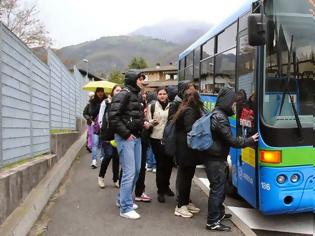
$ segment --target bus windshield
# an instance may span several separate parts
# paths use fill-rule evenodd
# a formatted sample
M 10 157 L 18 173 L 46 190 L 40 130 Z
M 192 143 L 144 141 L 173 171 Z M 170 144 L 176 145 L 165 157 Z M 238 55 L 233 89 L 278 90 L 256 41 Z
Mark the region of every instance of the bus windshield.
M 303 129 L 312 127 L 315 131 L 315 33 L 315 0 L 296 0 L 292 1 L 288 4 L 288 0 L 265 0 L 265 13 L 267 20 L 267 37 L 266 50 L 263 107 L 263 118 L 268 125 L 278 128 L 296 128 L 299 121 Z

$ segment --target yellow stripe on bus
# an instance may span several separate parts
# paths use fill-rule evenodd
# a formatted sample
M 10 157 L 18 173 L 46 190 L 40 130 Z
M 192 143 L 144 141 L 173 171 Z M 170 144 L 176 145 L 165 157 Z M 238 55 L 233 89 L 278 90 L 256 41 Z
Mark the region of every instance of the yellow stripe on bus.
M 247 147 L 247 148 L 242 149 L 241 158 L 242 161 L 255 168 L 255 149 Z

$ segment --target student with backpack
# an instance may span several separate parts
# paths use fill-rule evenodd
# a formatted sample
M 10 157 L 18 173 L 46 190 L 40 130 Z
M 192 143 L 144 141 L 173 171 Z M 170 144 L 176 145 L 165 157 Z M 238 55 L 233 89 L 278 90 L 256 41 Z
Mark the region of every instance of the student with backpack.
M 230 227 L 223 224 L 223 220 L 231 218 L 231 214 L 226 214 L 223 204 L 225 197 L 225 192 L 224 188 L 227 180 L 227 157 L 229 153 L 230 147 L 241 148 L 252 145 L 258 141 L 258 133 L 248 138 L 238 137 L 234 137 L 232 133 L 228 117 L 236 113 L 236 96 L 234 91 L 230 88 L 224 88 L 220 90 L 217 99 L 216 104 L 211 116 L 211 121 L 209 125 L 211 130 L 213 142 L 209 149 L 203 152 L 201 156 L 201 160 L 205 166 L 206 173 L 210 183 L 210 190 L 208 204 L 208 214 L 206 227 L 208 230 L 225 231 L 231 231 Z
M 187 142 L 187 133 L 190 132 L 195 121 L 201 117 L 204 111 L 203 104 L 200 98 L 197 90 L 192 87 L 185 91 L 184 98 L 173 118 L 172 122 L 176 123 L 176 151 L 175 155 L 178 166 L 177 171 L 177 189 L 178 193 L 177 200 L 177 205 L 174 214 L 185 218 L 191 218 L 193 215 L 193 213 L 199 213 L 200 209 L 195 206 L 190 200 L 190 195 L 192 180 L 196 169 L 196 165 L 200 163 L 199 156 L 199 152 L 188 147 Z
M 103 154 L 103 158 L 101 164 L 101 166 L 98 178 L 98 184 L 100 188 L 105 188 L 105 183 L 104 178 L 109 164 L 112 159 L 112 163 L 113 181 L 115 186 L 119 189 L 119 158 L 117 150 L 115 143 L 111 141 L 114 140 L 114 134 L 109 126 L 109 119 L 108 121 L 110 107 L 112 98 L 122 90 L 121 86 L 115 85 L 112 90 L 110 96 L 101 103 L 101 106 L 98 119 L 101 128 L 100 133 L 100 140 L 102 147 Z
M 174 196 L 173 191 L 169 188 L 170 182 L 170 178 L 172 170 L 173 162 L 172 156 L 166 155 L 162 141 L 164 129 L 168 119 L 169 107 L 168 96 L 166 88 L 162 87 L 157 89 L 157 101 L 148 106 L 148 116 L 147 118 L 151 127 L 152 131 L 150 135 L 150 140 L 153 152 L 155 156 L 157 165 L 156 176 L 156 181 L 158 197 L 158 202 L 165 203 L 165 195 L 170 196 Z

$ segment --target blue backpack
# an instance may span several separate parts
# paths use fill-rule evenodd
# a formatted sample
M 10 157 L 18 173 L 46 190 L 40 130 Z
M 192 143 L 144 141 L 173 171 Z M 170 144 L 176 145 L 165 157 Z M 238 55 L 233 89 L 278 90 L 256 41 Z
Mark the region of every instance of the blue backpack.
M 212 113 L 207 113 L 202 116 L 202 117 L 195 121 L 192 127 L 192 130 L 188 133 L 187 134 L 187 145 L 192 149 L 194 149 L 200 151 L 204 151 L 209 149 L 213 143 L 212 135 L 211 130 L 211 119 Z

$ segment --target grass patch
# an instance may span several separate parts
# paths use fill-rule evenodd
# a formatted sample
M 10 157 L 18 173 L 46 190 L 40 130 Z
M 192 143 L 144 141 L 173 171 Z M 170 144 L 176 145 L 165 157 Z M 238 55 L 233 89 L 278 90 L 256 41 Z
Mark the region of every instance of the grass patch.
M 41 154 L 37 154 L 30 158 L 31 157 L 27 157 L 21 160 L 20 160 L 7 164 L 0 168 L 0 171 L 6 171 L 16 167 L 24 164 L 28 162 L 32 161 L 36 159 L 38 159 L 42 156 L 47 154 L 49 153 L 39 153 Z
M 51 131 L 50 129 L 50 134 L 62 134 L 74 132 L 76 130 L 66 129 L 52 129 Z

